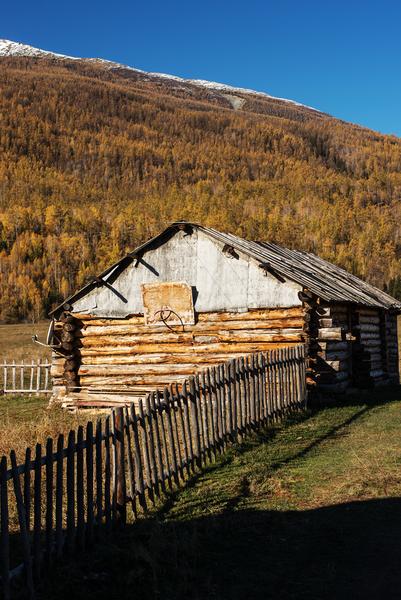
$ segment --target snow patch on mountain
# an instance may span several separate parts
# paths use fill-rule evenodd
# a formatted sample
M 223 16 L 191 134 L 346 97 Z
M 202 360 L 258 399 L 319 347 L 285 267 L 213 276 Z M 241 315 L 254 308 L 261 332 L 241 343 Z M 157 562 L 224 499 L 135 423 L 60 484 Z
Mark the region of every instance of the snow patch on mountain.
M 222 92 L 260 96 L 269 99 L 279 101 L 318 112 L 321 112 L 314 108 L 295 101 L 284 98 L 276 97 L 263 92 L 250 89 L 237 87 L 221 83 L 198 79 L 188 79 L 163 73 L 149 72 L 108 60 L 99 58 L 84 58 L 74 57 L 40 49 L 24 44 L 3 39 L 0 39 L 0 57 L 21 56 L 40 58 L 54 58 L 62 60 L 78 60 L 102 65 L 106 68 L 113 69 L 123 69 L 133 71 L 148 77 L 174 81 L 186 85 L 190 85 Z
M 0 39 L 0 56 L 16 56 L 39 57 L 52 57 L 64 59 L 75 60 L 79 60 L 78 58 L 70 56 L 59 54 L 52 52 L 43 50 L 27 45 L 3 39 Z

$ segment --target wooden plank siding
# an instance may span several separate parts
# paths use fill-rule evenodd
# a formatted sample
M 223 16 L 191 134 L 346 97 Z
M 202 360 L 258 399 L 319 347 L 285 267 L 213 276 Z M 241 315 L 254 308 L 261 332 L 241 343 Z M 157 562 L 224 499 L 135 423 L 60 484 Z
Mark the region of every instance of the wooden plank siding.
M 71 378 L 68 371 L 70 359 L 54 355 L 51 372 L 56 400 L 61 400 L 64 406 L 104 405 L 132 401 L 132 396 L 142 396 L 147 392 L 159 390 L 173 383 L 178 383 L 199 372 L 243 355 L 296 345 L 304 341 L 304 309 L 300 306 L 291 308 L 260 309 L 243 312 L 211 312 L 198 314 L 195 325 L 175 326 L 169 329 L 164 325 L 145 325 L 144 315 L 137 315 L 124 319 L 101 319 L 87 315 L 74 315 L 75 328 L 70 342 L 72 354 L 79 355 L 79 365 L 74 392 L 65 391 Z M 103 395 L 96 398 L 96 392 Z

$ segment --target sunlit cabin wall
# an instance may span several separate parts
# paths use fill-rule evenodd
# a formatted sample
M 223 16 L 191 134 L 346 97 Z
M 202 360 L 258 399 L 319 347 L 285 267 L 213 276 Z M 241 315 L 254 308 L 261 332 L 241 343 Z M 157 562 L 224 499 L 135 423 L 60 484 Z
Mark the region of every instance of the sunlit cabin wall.
M 163 325 L 146 325 L 142 315 L 133 316 L 123 320 L 111 319 L 101 319 L 87 315 L 75 315 L 75 322 L 80 325 L 74 331 L 74 351 L 81 356 L 77 382 L 80 387 L 71 393 L 73 386 L 66 387 L 73 380 L 66 370 L 66 361 L 61 358 L 54 358 L 52 369 L 53 382 L 56 390 L 56 398 L 68 406 L 100 405 L 104 403 L 127 401 L 127 391 L 131 399 L 151 390 L 161 389 L 171 383 L 178 382 L 208 367 L 212 367 L 229 359 L 256 352 L 297 344 L 303 341 L 304 309 L 300 306 L 286 309 L 261 309 L 238 313 L 230 312 L 198 313 L 195 325 L 184 325 L 184 331 L 170 331 Z M 94 391 L 99 393 L 99 397 L 93 396 Z

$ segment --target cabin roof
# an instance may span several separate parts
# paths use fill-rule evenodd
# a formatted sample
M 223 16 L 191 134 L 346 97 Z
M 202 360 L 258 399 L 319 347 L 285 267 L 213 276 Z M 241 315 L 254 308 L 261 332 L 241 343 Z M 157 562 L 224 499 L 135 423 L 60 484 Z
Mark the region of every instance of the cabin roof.
M 279 275 L 303 286 L 325 301 L 353 303 L 369 307 L 401 310 L 401 303 L 386 293 L 337 266 L 311 253 L 288 249 L 268 242 L 249 241 L 229 233 L 224 233 L 202 225 L 185 221 L 180 221 L 172 224 L 159 234 L 146 242 L 108 268 L 77 292 L 68 297 L 64 302 L 53 310 L 50 315 L 56 314 L 64 308 L 66 304 L 70 304 L 87 294 L 105 278 L 111 283 L 137 258 L 149 251 L 164 244 L 180 230 L 195 228 L 223 244 L 231 247 L 236 251 L 251 257 Z

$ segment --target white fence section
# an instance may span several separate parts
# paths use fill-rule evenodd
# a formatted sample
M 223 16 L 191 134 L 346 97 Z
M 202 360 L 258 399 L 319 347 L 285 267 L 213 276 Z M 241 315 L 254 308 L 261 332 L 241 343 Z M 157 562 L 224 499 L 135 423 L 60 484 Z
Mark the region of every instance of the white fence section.
M 10 362 L 4 361 L 2 366 L 3 370 L 3 393 L 15 393 L 24 394 L 35 393 L 39 394 L 47 393 L 51 393 L 51 384 L 50 371 L 51 365 L 48 360 L 42 361 L 40 359 L 36 361 L 32 360 L 31 363 L 22 361 L 18 363 L 14 361 Z

